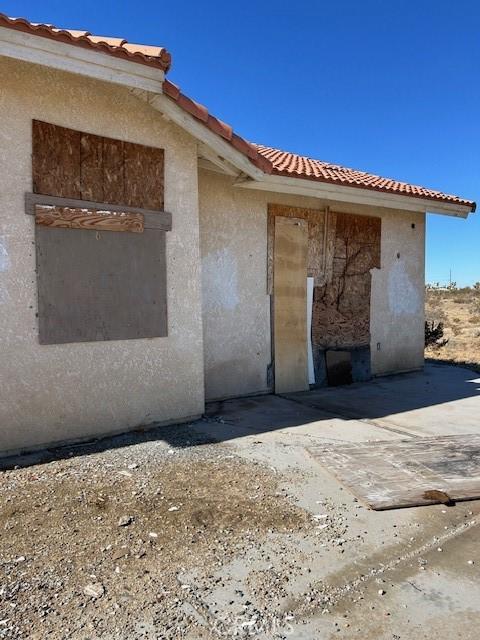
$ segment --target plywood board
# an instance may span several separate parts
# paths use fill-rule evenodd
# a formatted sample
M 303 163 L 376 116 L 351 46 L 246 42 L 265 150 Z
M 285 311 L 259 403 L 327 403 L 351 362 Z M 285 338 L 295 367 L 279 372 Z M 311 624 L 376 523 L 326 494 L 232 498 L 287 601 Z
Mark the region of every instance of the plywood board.
M 160 230 L 146 230 L 142 233 L 116 233 L 97 231 L 51 228 L 35 225 L 37 268 L 39 340 L 41 344 L 144 338 L 167 336 L 167 300 L 166 281 L 165 232 Z
M 321 210 L 287 206 L 278 204 L 268 204 L 268 211 L 267 234 L 267 291 L 270 296 L 273 292 L 274 251 L 275 239 L 275 220 L 276 216 L 291 217 L 302 219 L 306 221 L 308 225 L 308 239 L 307 276 L 315 278 L 315 286 L 323 282 L 323 273 L 324 231 L 325 211 Z
M 162 210 L 164 205 L 164 149 L 113 139 L 78 131 L 39 121 L 33 121 L 32 136 L 32 153 L 33 191 L 39 194 L 117 204 L 153 210 Z
M 138 213 L 115 212 L 99 211 L 94 209 L 61 207 L 49 205 L 36 205 L 35 210 L 35 224 L 53 228 L 83 229 L 87 230 L 102 231 L 143 233 L 144 229 L 144 218 L 142 214 Z
M 164 153 L 162 149 L 124 142 L 125 199 L 124 204 L 131 206 L 136 206 L 148 209 L 162 209 L 164 205 L 163 195 L 164 191 Z
M 308 229 L 305 220 L 277 216 L 275 222 L 274 287 L 274 334 L 275 356 L 275 393 L 299 391 L 308 389 L 307 354 L 307 342 L 306 338 L 307 318 L 306 290 Z
M 278 216 L 300 218 L 308 222 L 308 244 L 307 275 L 315 279 L 312 327 L 312 340 L 314 349 L 348 349 L 368 346 L 370 342 L 370 319 L 371 269 L 380 267 L 381 219 L 376 217 L 336 212 L 328 209 L 319 210 L 269 203 L 267 229 L 267 291 L 271 296 L 273 292 L 275 237 L 275 222 Z
M 70 129 L 47 123 L 33 120 L 32 129 L 32 160 L 33 190 L 38 193 L 63 197 L 79 198 L 81 194 L 80 179 L 80 145 L 81 133 Z
M 125 184 L 124 161 L 124 142 L 108 138 L 105 138 L 103 144 L 103 179 L 104 201 L 113 204 L 126 204 L 125 199 Z
M 325 276 L 324 283 L 315 288 L 314 300 L 312 337 L 314 345 L 323 349 L 337 349 L 368 346 L 370 342 L 370 321 L 371 269 L 380 267 L 381 219 L 375 217 L 329 212 L 326 222 Z
M 96 135 L 82 133 L 80 142 L 81 146 L 80 151 L 81 199 L 90 201 L 107 202 L 104 197 L 104 138 Z
M 311 455 L 357 497 L 372 509 L 380 510 L 431 504 L 443 502 L 442 495 L 447 496 L 453 501 L 480 499 L 480 434 L 419 438 L 407 440 L 326 446 L 320 445 L 307 448 Z

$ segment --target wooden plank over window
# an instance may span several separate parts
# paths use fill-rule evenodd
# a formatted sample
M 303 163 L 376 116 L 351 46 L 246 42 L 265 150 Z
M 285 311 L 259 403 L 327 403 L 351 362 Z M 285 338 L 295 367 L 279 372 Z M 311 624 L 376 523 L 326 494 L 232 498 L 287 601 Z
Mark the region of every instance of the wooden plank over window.
M 163 211 L 164 197 L 164 150 L 75 131 L 47 123 L 34 121 L 32 152 L 33 194 L 26 194 L 26 212 L 34 215 L 37 275 L 39 338 L 41 344 L 162 337 L 167 335 L 166 232 L 171 229 L 171 215 Z
M 117 204 L 154 210 L 162 210 L 164 206 L 164 149 L 127 142 L 76 131 L 45 122 L 33 121 L 33 193 Z
M 50 205 L 36 205 L 35 210 L 35 221 L 37 225 L 55 228 L 82 229 L 86 230 L 143 233 L 144 229 L 144 219 L 142 214 L 138 213 L 114 212 L 105 212 L 92 209 L 80 208 L 58 207 Z

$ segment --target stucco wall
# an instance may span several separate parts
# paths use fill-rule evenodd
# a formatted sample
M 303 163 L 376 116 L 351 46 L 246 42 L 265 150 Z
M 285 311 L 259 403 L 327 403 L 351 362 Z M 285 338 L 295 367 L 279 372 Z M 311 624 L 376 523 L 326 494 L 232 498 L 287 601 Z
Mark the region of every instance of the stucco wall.
M 0 322 L 2 327 L 0 369 L 0 451 L 9 450 L 123 430 L 156 421 L 170 421 L 200 414 L 203 410 L 203 358 L 199 254 L 196 144 L 193 139 L 120 87 L 6 59 L 0 58 L 1 89 L 0 94 Z M 31 151 L 31 119 L 39 119 L 75 129 L 138 143 L 165 148 L 165 209 L 173 214 L 173 230 L 167 234 L 167 275 L 169 334 L 167 338 L 42 346 L 38 344 L 33 217 L 24 214 L 24 193 L 32 190 Z
M 425 216 L 421 214 L 355 205 L 310 198 L 234 188 L 230 178 L 211 171 L 201 170 L 199 174 L 200 238 L 202 260 L 203 314 L 206 398 L 211 399 L 268 391 L 267 368 L 271 361 L 270 338 L 270 305 L 266 290 L 267 206 L 268 202 L 322 209 L 327 203 L 333 211 L 380 216 L 382 220 L 381 270 L 373 269 L 371 301 L 371 340 L 372 368 L 374 375 L 423 367 L 424 303 L 424 252 Z

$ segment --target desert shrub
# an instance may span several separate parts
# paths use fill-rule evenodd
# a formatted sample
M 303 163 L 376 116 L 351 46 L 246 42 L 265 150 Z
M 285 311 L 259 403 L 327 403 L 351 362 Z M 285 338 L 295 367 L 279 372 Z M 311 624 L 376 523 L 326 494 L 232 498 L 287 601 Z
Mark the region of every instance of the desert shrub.
M 439 348 L 444 347 L 448 343 L 448 339 L 443 339 L 444 333 L 444 326 L 442 322 L 434 323 L 436 322 L 432 320 L 431 322 L 427 321 L 425 323 L 425 347 L 430 347 Z

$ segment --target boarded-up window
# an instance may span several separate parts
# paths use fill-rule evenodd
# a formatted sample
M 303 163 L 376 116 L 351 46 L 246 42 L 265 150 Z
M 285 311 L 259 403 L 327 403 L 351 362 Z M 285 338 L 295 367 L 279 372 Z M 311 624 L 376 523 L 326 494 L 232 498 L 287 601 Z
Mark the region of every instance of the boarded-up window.
M 35 216 L 38 298 L 39 338 L 42 344 L 155 337 L 167 335 L 165 231 L 169 229 L 169 215 L 163 212 L 163 198 L 164 150 L 79 132 L 34 120 L 32 166 L 34 195 L 30 199 L 30 210 Z
M 154 210 L 164 210 L 164 150 L 80 132 L 38 121 L 33 121 L 33 193 L 114 204 L 121 204 L 133 207 Z

